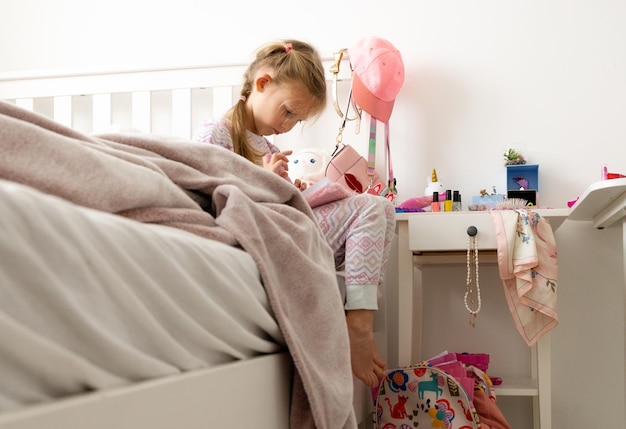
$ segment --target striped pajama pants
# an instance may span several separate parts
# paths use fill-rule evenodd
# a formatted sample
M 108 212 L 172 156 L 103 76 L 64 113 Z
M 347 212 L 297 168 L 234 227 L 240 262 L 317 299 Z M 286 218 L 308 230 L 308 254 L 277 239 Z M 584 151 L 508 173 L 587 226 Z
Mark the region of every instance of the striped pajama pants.
M 392 203 L 385 198 L 368 194 L 358 194 L 345 199 L 335 201 L 312 209 L 317 221 L 334 253 L 336 267 L 345 269 L 346 297 L 346 309 L 377 309 L 378 287 L 382 284 L 395 228 L 395 209 Z

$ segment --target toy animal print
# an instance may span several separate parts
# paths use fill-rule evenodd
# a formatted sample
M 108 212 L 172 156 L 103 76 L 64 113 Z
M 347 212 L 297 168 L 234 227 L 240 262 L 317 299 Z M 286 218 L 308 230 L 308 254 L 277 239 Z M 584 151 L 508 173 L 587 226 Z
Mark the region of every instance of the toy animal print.
M 427 381 L 422 381 L 418 383 L 418 393 L 419 399 L 424 399 L 424 392 L 431 391 L 436 393 L 436 399 L 438 399 L 439 395 L 443 393 L 442 387 L 439 387 L 439 375 L 433 372 L 431 375 L 431 380 Z
M 405 405 L 408 399 L 406 396 L 398 395 L 398 401 L 396 404 L 392 404 L 389 398 L 385 398 L 390 410 L 391 417 L 398 419 L 407 417 L 407 413 L 406 410 Z
M 444 429 L 482 429 L 477 412 L 469 396 L 463 387 L 450 375 L 442 370 L 427 363 L 417 365 L 388 370 L 380 384 L 374 399 L 373 420 L 375 429 L 446 428 Z

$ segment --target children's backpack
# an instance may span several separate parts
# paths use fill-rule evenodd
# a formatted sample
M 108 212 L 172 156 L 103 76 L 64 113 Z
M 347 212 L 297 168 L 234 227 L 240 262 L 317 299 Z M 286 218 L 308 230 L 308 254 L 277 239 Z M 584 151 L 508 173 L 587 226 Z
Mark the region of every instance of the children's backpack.
M 373 420 L 375 429 L 410 429 L 414 428 L 477 429 L 482 428 L 477 412 L 469 395 L 454 377 L 440 369 L 427 363 L 388 370 L 385 377 L 381 382 L 375 395 L 374 402 Z

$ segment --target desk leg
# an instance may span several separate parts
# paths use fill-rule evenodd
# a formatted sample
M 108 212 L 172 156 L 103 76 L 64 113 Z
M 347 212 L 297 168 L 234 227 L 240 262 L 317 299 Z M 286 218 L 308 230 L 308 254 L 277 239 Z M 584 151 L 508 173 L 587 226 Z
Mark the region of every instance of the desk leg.
M 624 297 L 624 322 L 626 327 L 626 216 L 622 220 L 623 251 L 622 256 L 623 257 L 624 281 L 624 291 L 623 289 Z M 626 328 L 624 331 L 624 374 L 626 374 Z M 626 385 L 623 391 L 626 399 Z M 626 376 L 624 382 L 626 383 Z
M 532 352 L 532 377 L 536 379 L 538 384 L 538 397 L 533 399 L 533 412 L 534 420 L 533 424 L 535 429 L 550 429 L 552 420 L 551 411 L 551 349 L 550 334 L 548 333 L 539 340 L 533 348 Z
M 414 291 L 415 285 L 413 257 L 413 253 L 409 250 L 408 227 L 408 221 L 401 221 L 397 223 L 398 229 L 398 307 L 397 311 L 398 329 L 397 349 L 398 353 L 398 361 L 395 366 L 403 366 L 413 364 L 413 352 L 415 349 L 414 344 L 421 345 L 421 326 L 416 326 L 415 330 L 414 325 L 416 318 L 421 320 L 421 304 L 414 307 Z

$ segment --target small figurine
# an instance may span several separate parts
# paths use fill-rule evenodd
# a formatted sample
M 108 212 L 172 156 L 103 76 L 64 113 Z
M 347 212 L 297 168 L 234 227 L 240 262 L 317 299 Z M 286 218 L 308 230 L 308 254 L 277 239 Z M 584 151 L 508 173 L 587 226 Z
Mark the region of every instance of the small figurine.
M 481 189 L 480 192 L 480 196 L 483 197 L 491 195 L 497 195 L 496 188 L 495 184 L 493 187 L 492 185 L 492 193 L 490 194 L 485 190 L 487 189 Z
M 428 196 L 432 197 L 433 193 L 437 192 L 438 193 L 446 192 L 445 191 L 443 183 L 438 181 L 436 169 L 432 169 L 431 177 L 426 179 L 427 183 L 425 190 L 424 196 Z
M 396 203 L 397 189 L 396 185 L 397 183 L 396 178 L 391 179 L 393 180 L 389 180 L 386 188 L 381 191 L 380 196 L 387 198 L 390 201 L 395 204 Z
M 524 190 L 528 189 L 529 184 L 527 180 L 523 177 L 522 176 L 519 176 L 512 178 L 512 181 L 516 183 L 519 187 L 520 190 Z

